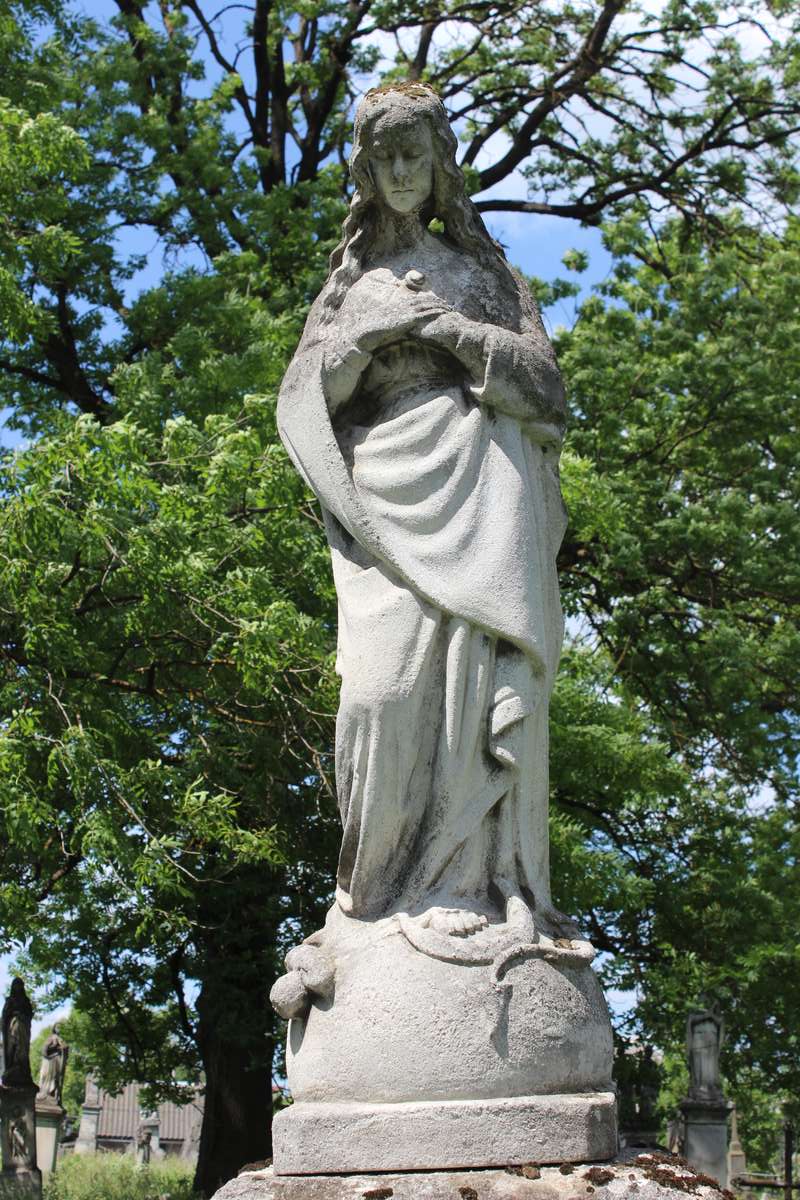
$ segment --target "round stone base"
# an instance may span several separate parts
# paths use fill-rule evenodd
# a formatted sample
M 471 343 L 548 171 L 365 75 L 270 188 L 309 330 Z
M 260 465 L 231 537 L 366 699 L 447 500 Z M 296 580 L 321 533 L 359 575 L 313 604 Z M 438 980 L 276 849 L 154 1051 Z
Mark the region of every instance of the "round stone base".
M 287 1042 L 287 1078 L 295 1104 L 312 1104 L 319 1113 L 324 1105 L 376 1105 L 376 1111 L 404 1103 L 503 1100 L 507 1097 L 586 1095 L 610 1090 L 613 1047 L 610 1020 L 600 984 L 590 965 L 593 950 L 586 942 L 538 937 L 533 945 L 512 937 L 508 945 L 491 927 L 471 938 L 439 938 L 445 946 L 422 947 L 409 939 L 426 935 L 401 916 L 374 924 L 350 920 L 333 910 L 326 926 L 324 948 L 335 964 L 334 994 L 314 1000 L 305 1016 L 291 1020 Z M 336 1161 L 329 1161 L 321 1169 L 348 1170 Z M 276 1169 L 285 1170 L 276 1151 Z M 475 952 L 474 961 L 457 957 Z
M 517 1097 L 489 1100 L 468 1100 L 367 1104 L 297 1103 L 279 1113 L 272 1122 L 275 1172 L 282 1175 L 387 1171 L 416 1171 L 520 1164 L 602 1160 L 612 1158 L 617 1150 L 615 1099 L 611 1091 L 584 1094 Z

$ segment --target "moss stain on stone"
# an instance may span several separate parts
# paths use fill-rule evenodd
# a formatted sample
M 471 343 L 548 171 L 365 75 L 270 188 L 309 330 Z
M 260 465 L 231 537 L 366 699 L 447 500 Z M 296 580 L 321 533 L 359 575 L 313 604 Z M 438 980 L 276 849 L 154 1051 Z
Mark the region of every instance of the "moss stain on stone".
M 615 1178 L 615 1173 L 607 1168 L 595 1166 L 583 1173 L 583 1179 L 592 1184 L 600 1186 L 605 1185 Z

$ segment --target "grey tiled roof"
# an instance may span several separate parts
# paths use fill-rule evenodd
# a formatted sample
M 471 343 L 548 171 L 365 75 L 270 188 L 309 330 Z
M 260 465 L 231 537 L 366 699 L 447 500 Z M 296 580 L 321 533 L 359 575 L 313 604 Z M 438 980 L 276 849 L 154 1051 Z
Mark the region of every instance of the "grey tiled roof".
M 101 1110 L 98 1117 L 97 1137 L 105 1139 L 134 1139 L 142 1119 L 141 1085 L 137 1083 L 128 1084 L 116 1097 L 103 1091 L 87 1080 L 87 1103 L 99 1105 Z M 203 1110 L 203 1096 L 196 1091 L 186 1105 L 179 1105 L 173 1102 L 165 1102 L 158 1106 L 160 1128 L 159 1135 L 161 1140 L 182 1142 L 191 1137 Z

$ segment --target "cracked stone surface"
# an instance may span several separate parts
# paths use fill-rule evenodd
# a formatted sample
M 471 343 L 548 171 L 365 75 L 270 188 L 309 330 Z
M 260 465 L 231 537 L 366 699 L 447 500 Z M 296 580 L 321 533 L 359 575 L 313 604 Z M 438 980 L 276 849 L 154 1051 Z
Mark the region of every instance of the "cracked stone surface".
M 683 1159 L 665 1154 L 622 1155 L 605 1164 L 565 1164 L 560 1167 L 534 1164 L 503 1169 L 346 1175 L 275 1176 L 271 1167 L 245 1172 L 217 1192 L 214 1200 L 678 1200 L 679 1195 L 706 1200 L 734 1200 L 731 1193 L 720 1188 L 716 1181 L 693 1171 Z

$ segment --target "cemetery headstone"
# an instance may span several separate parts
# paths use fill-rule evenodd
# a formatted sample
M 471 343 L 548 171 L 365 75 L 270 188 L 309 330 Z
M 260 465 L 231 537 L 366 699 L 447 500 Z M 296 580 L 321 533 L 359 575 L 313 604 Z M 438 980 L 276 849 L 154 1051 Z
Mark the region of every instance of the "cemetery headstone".
M 143 1121 L 138 1128 L 136 1138 L 135 1154 L 137 1163 L 141 1166 L 146 1166 L 150 1163 L 152 1146 L 152 1131 Z
M 149 1161 L 163 1159 L 164 1151 L 161 1145 L 161 1124 L 158 1110 L 142 1110 L 142 1127 L 149 1135 Z
M 736 1179 L 747 1174 L 747 1167 L 745 1151 L 739 1137 L 737 1111 L 734 1103 L 731 1113 L 731 1120 L 730 1141 L 728 1151 L 727 1169 L 728 1173 L 728 1185 L 733 1186 Z
M 683 1126 L 683 1154 L 696 1171 L 716 1179 L 723 1188 L 728 1186 L 728 1119 L 732 1105 L 723 1094 L 720 1071 L 720 1050 L 724 1036 L 724 1023 L 718 1009 L 713 1006 L 691 1012 L 687 1021 L 687 1053 L 690 1080 L 687 1097 L 680 1104 Z
M 662 1142 L 657 1108 L 662 1076 L 662 1069 L 659 1057 L 652 1046 L 636 1043 L 627 1047 L 621 1042 L 615 1062 L 615 1081 L 617 1085 L 618 1110 L 621 1145 L 628 1147 L 656 1147 Z
M 77 1154 L 87 1154 L 95 1153 L 97 1148 L 97 1141 L 98 1123 L 102 1107 L 100 1090 L 94 1078 L 89 1074 L 86 1079 L 84 1101 L 82 1108 L 79 1129 L 74 1151 Z

